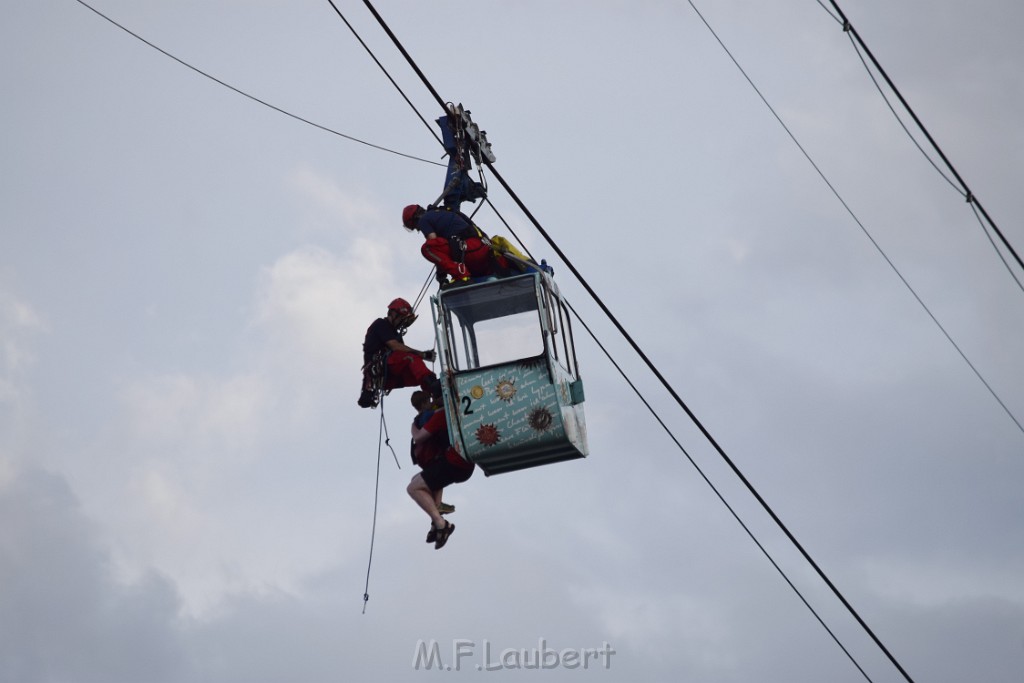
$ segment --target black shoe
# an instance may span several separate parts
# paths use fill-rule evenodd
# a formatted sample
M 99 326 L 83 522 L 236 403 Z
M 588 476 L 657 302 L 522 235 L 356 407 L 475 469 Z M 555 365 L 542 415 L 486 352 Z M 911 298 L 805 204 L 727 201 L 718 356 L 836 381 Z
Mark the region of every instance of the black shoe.
M 430 529 L 426 537 L 426 543 L 435 543 L 437 536 L 437 531 L 436 526 L 435 528 L 432 523 Z
M 357 402 L 360 407 L 365 408 L 375 408 L 378 404 L 376 396 L 373 392 L 367 391 L 363 391 L 360 396 Z
M 446 523 L 444 527 L 436 530 L 435 550 L 440 549 L 447 543 L 448 539 L 454 530 L 456 526 L 450 522 L 445 520 Z

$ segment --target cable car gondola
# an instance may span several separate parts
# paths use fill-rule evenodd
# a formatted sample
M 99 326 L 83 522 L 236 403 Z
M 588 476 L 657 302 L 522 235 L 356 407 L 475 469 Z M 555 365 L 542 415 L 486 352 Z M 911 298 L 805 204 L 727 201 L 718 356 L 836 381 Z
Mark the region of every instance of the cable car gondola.
M 443 396 L 452 444 L 462 457 L 477 464 L 487 476 L 586 456 L 588 452 L 583 406 L 584 394 L 574 348 L 568 311 L 551 276 L 541 271 L 443 290 L 430 298 L 442 376 Z

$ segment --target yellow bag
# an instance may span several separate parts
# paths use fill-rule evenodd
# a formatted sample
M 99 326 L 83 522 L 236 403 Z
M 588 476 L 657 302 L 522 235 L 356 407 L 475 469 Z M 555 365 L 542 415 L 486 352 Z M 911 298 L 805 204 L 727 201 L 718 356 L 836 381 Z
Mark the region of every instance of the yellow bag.
M 509 254 L 522 261 L 530 262 L 530 259 L 519 251 L 509 240 L 500 235 L 490 237 L 491 247 L 495 254 Z

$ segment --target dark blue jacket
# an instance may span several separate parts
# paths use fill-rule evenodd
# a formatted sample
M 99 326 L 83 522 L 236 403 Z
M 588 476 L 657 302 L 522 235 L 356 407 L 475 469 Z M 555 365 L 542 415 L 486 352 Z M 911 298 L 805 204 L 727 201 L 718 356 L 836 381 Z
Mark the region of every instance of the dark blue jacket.
M 464 238 L 478 236 L 471 223 L 461 212 L 441 209 L 429 209 L 419 217 L 416 228 L 426 236 L 433 233 L 442 238 L 449 239 L 453 237 L 460 237 Z

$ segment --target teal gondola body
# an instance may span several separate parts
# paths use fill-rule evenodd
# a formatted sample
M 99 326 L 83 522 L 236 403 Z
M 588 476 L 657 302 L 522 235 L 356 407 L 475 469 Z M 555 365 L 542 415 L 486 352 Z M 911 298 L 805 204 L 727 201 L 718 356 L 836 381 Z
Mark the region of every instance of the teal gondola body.
M 477 464 L 488 475 L 517 470 L 586 456 L 588 452 L 583 405 L 583 385 L 579 373 L 568 312 L 550 275 L 537 272 L 442 291 L 431 299 L 442 377 L 445 406 L 452 442 L 462 457 Z

